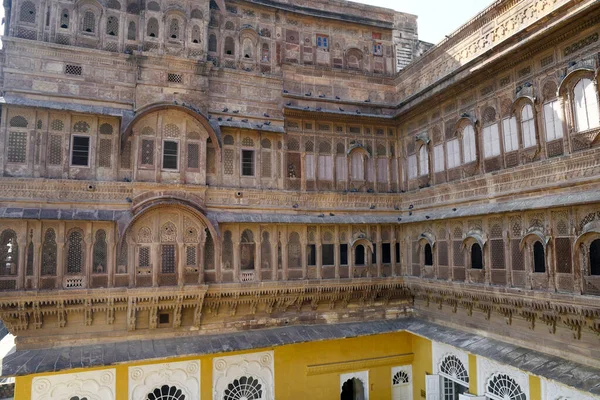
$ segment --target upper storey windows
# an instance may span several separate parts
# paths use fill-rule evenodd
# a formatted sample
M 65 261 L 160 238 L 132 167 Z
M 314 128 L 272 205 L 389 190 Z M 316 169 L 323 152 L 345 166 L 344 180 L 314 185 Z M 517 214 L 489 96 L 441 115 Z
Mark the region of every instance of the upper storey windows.
M 535 123 L 534 118 L 533 109 L 531 104 L 526 104 L 521 111 L 521 127 L 522 131 L 523 143 L 524 148 L 534 147 L 537 143 L 536 138 Z
M 158 22 L 155 18 L 151 18 L 148 20 L 147 27 L 147 36 L 153 38 L 154 38 L 158 37 L 159 31 L 159 27 Z
M 92 10 L 88 10 L 84 12 L 81 22 L 81 30 L 86 33 L 94 34 L 97 32 L 96 23 L 96 15 Z
M 600 120 L 598 100 L 595 86 L 591 79 L 583 78 L 575 86 L 573 91 L 574 93 L 573 109 L 575 118 L 575 128 L 577 132 L 581 132 L 590 129 L 596 128 L 600 126 Z
M 467 125 L 463 130 L 462 134 L 463 152 L 463 160 L 464 164 L 476 161 L 477 157 L 476 144 L 475 137 L 475 133 L 472 125 Z
M 30 1 L 26 1 L 22 3 L 19 14 L 19 21 L 25 23 L 35 24 L 36 22 L 37 9 L 34 3 Z

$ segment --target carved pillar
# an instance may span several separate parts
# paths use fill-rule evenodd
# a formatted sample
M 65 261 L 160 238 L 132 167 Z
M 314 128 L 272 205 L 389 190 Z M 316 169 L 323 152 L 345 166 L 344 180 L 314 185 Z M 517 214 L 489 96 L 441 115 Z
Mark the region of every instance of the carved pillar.
M 38 229 L 33 229 L 34 233 L 31 238 L 34 246 L 33 274 L 33 278 L 32 289 L 39 289 L 39 285 L 41 273 L 41 260 L 43 237 L 43 226 L 40 224 L 38 224 Z
M 300 242 L 301 242 L 302 274 L 302 279 L 307 279 L 307 250 L 306 227 L 304 227 L 304 233 L 301 238 Z
M 8 112 L 8 107 L 2 107 L 1 111 L 0 136 L 0 148 L 5 151 L 0 152 L 0 171 L 4 172 L 5 166 L 5 157 L 6 151 L 3 149 L 6 149 L 7 128 Z
M 510 240 L 509 236 L 508 225 L 503 232 L 504 253 L 505 267 L 505 273 L 506 279 L 505 277 L 507 287 L 512 287 L 512 269 L 510 260 L 511 260 L 510 244 Z
M 207 235 L 203 234 L 199 244 L 198 247 L 198 251 L 199 257 L 197 261 L 198 271 L 198 283 L 202 284 L 204 282 L 205 260 L 205 252 L 206 236 Z M 215 270 L 216 268 L 216 263 L 215 265 Z
M 258 239 L 255 243 L 255 256 L 254 271 L 255 275 L 254 280 L 257 281 L 262 281 L 262 237 L 261 232 L 259 227 L 258 235 Z
M 63 284 L 63 279 L 65 268 L 64 250 L 65 246 L 65 223 L 61 223 L 56 231 L 57 257 L 57 262 L 56 275 L 57 279 L 56 282 L 57 288 L 62 288 Z
M 186 250 L 184 243 L 178 241 L 177 246 L 178 255 L 177 260 L 177 270 L 176 268 L 178 286 L 182 287 L 185 282 L 185 278 Z
M 334 257 L 335 279 L 339 279 L 340 277 L 340 250 L 339 231 L 339 227 L 337 224 L 334 228 Z
M 106 242 L 107 240 L 107 252 L 106 256 L 107 262 L 106 268 L 107 278 L 107 287 L 114 287 L 114 276 L 116 271 L 116 267 L 117 253 L 116 251 L 117 247 L 115 243 L 115 236 L 112 231 L 107 229 Z M 93 258 L 92 260 L 92 269 L 93 267 Z
M 317 267 L 316 278 L 318 279 L 322 279 L 322 250 L 321 231 L 321 227 L 317 225 L 316 239 L 316 243 L 315 247 L 316 253 L 316 269 Z
M 239 240 L 234 240 L 233 243 L 233 282 L 239 282 L 240 276 L 240 256 L 241 248 Z M 239 233 L 240 232 L 234 231 L 236 233 L 235 237 L 237 238 Z
M 377 224 L 376 231 L 376 253 L 377 257 L 376 259 L 377 277 L 381 277 L 382 275 L 382 252 L 381 231 L 381 226 Z
M 16 289 L 18 290 L 24 288 L 25 272 L 26 263 L 27 235 L 27 224 L 23 223 L 25 229 L 17 230 L 18 257 L 17 274 L 17 278 Z
M 286 226 L 284 226 L 282 230 L 281 246 L 282 256 L 282 280 L 287 280 L 288 278 L 288 230 Z
M 136 253 L 137 248 L 135 243 L 131 238 L 126 237 L 122 244 L 128 248 L 127 256 L 127 270 L 129 277 L 129 288 L 136 286 Z
M 556 292 L 558 290 L 557 286 L 556 271 L 556 265 L 554 261 L 554 257 L 552 257 L 552 242 L 549 242 L 545 250 L 545 257 L 547 266 L 548 274 L 548 288 Z
M 306 163 L 305 158 L 306 154 L 304 153 L 305 152 L 301 153 L 301 169 L 300 173 L 301 179 L 301 191 L 306 191 L 306 167 L 305 169 Z
M 396 260 L 396 230 L 392 225 L 391 230 L 391 235 L 390 252 L 391 252 L 390 256 L 391 262 L 392 276 L 397 276 L 396 263 L 400 260 Z
M 279 230 L 277 225 L 272 230 L 272 234 L 270 243 L 271 249 L 271 280 L 278 280 L 278 275 L 277 277 L 279 265 Z
M 151 261 L 152 269 L 152 286 L 157 288 L 158 284 L 158 277 L 159 271 L 161 267 L 160 247 L 160 243 L 154 242 L 151 245 L 151 257 L 152 263 Z

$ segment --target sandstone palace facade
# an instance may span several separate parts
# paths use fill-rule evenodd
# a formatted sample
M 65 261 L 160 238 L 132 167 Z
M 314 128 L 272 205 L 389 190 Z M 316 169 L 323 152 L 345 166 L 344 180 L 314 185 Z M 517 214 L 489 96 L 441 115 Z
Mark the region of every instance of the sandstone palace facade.
M 2 360 L 2 375 L 13 382 L 16 400 L 156 400 L 391 399 L 588 400 L 600 397 L 600 117 L 598 86 L 600 59 L 600 4 L 594 0 L 497 0 L 435 47 L 418 39 L 416 15 L 339 0 L 4 0 L 6 18 L 0 62 L 0 319 L 15 338 L 16 349 Z

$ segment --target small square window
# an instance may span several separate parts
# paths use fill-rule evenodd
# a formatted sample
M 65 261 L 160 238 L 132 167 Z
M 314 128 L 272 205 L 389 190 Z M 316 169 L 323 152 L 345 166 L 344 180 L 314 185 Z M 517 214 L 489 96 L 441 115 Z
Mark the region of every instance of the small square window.
M 71 166 L 89 166 L 90 142 L 90 137 L 86 136 L 72 136 Z
M 159 316 L 159 324 L 161 325 L 165 324 L 169 324 L 170 320 L 170 314 L 168 313 L 160 313 Z
M 374 46 L 373 50 L 373 54 L 376 56 L 382 56 L 383 54 L 382 48 L 382 44 L 380 43 L 375 43 Z
M 163 169 L 176 170 L 178 169 L 178 142 L 174 141 L 163 141 L 163 163 L 162 165 Z
M 328 49 L 328 36 L 322 35 L 317 35 L 317 47 L 323 49 Z
M 254 163 L 254 151 L 250 150 L 242 150 L 242 176 L 254 176 L 254 172 L 255 168 Z
M 175 83 L 181 83 L 183 82 L 183 78 L 181 74 L 168 73 L 168 82 Z

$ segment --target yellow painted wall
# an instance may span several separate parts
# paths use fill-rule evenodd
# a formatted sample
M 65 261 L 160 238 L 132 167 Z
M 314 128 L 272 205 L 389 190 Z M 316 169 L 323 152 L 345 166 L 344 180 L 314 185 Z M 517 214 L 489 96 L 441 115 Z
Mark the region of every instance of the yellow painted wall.
M 177 358 L 147 362 L 129 363 L 110 367 L 67 370 L 59 373 L 73 373 L 116 368 L 116 400 L 128 400 L 128 368 L 134 366 L 183 361 L 195 359 L 201 362 L 201 396 L 203 400 L 212 399 L 212 362 L 215 357 L 228 356 L 270 350 L 274 350 L 275 382 L 275 398 L 280 399 L 290 399 L 307 398 L 311 400 L 326 399 L 339 399 L 340 374 L 368 370 L 370 398 L 374 400 L 385 400 L 391 398 L 391 368 L 403 364 L 392 364 L 373 367 L 368 364 L 375 359 L 398 355 L 412 355 L 413 335 L 404 332 L 365 337 L 314 342 L 241 352 L 214 354 L 208 356 Z M 18 377 L 16 381 L 15 400 L 29 400 L 31 396 L 31 387 L 33 378 L 53 374 L 48 373 Z M 340 363 L 336 367 L 342 370 L 307 376 L 307 366 Z M 422 356 L 428 359 L 427 363 L 431 372 L 431 342 L 422 339 L 418 342 L 424 352 Z M 366 367 L 354 369 L 350 371 L 343 370 L 344 362 L 364 361 Z
M 411 335 L 407 333 L 395 333 L 367 337 L 317 342 L 284 346 L 275 349 L 275 394 L 277 399 L 339 399 L 340 391 L 340 374 L 369 370 L 370 399 L 391 399 L 391 367 L 396 365 L 392 365 L 370 368 L 359 368 L 354 371 L 333 372 L 325 374 L 306 376 L 306 365 L 317 365 L 375 358 L 401 354 L 411 353 Z
M 433 374 L 432 355 L 432 342 L 429 340 L 412 334 L 412 348 L 415 355 L 413 363 L 413 400 L 418 400 L 423 398 L 421 395 L 421 391 L 425 391 L 425 378 L 426 374 Z

